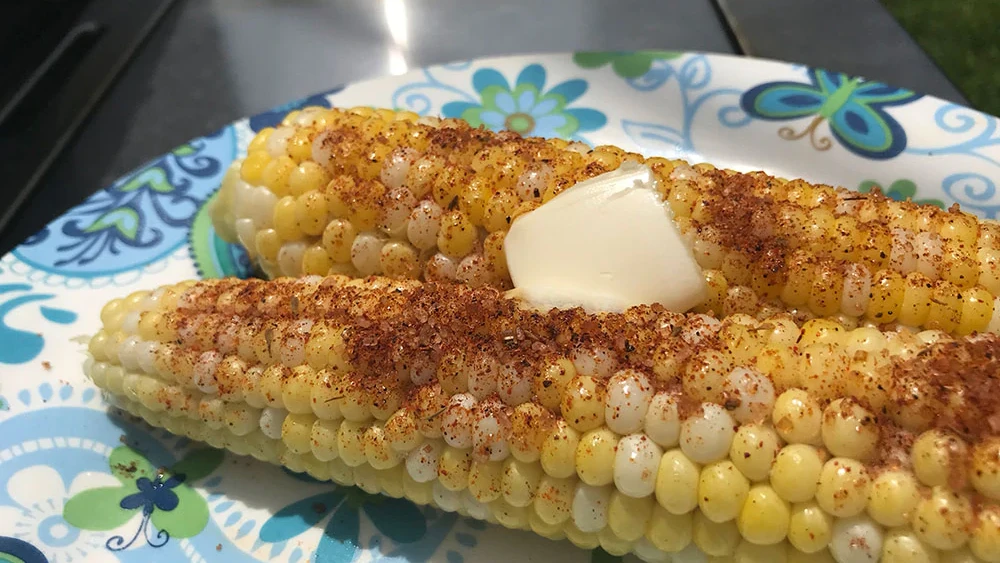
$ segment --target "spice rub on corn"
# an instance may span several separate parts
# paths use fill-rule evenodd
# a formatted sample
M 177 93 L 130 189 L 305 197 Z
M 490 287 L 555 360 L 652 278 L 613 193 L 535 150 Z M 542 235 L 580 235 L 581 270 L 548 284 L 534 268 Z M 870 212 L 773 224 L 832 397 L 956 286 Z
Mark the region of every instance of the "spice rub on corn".
M 693 550 L 717 557 L 772 556 L 777 560 L 910 561 L 971 557 L 984 561 L 1000 560 L 1000 434 L 997 430 L 999 336 L 990 334 L 956 338 L 942 331 L 894 332 L 868 326 L 851 330 L 819 318 L 798 325 L 785 313 L 763 320 L 737 313 L 720 321 L 706 315 L 670 313 L 657 306 L 634 307 L 621 314 L 586 314 L 581 310 L 537 311 L 489 286 L 333 276 L 267 281 L 216 280 L 184 283 L 111 301 L 102 312 L 102 330 L 92 338 L 86 372 L 121 408 L 169 431 L 327 479 L 577 543 L 656 561 Z
M 399 279 L 454 280 L 474 286 L 510 287 L 503 242 L 511 222 L 578 182 L 618 168 L 626 160 L 649 165 L 708 281 L 713 294 L 701 310 L 720 316 L 743 312 L 762 319 L 784 311 L 800 320 L 830 316 L 850 325 L 865 322 L 937 329 L 956 334 L 1000 330 L 1000 226 L 960 211 L 894 201 L 879 194 L 865 194 L 755 173 L 741 173 L 657 157 L 649 158 L 611 146 L 590 147 L 557 139 L 523 138 L 512 132 L 493 133 L 454 119 L 443 120 L 390 110 L 309 108 L 290 113 L 279 127 L 261 130 L 250 144 L 247 157 L 235 163 L 225 178 L 213 214 L 218 232 L 230 241 L 239 241 L 268 275 L 382 275 Z

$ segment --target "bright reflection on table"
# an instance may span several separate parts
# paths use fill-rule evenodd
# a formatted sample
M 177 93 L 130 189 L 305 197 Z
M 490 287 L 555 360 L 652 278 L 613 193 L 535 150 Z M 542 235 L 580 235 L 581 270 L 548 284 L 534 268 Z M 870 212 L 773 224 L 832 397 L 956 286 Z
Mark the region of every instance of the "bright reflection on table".
M 408 27 L 406 7 L 404 0 L 384 0 L 384 14 L 388 31 L 393 43 L 388 48 L 388 63 L 390 75 L 398 75 L 407 72 L 408 66 L 405 55 L 408 39 Z

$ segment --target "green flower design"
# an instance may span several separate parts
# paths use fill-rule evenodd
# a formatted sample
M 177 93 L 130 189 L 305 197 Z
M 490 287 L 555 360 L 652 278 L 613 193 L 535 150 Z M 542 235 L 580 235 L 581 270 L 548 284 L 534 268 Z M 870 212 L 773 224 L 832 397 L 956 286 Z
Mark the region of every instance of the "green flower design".
M 610 63 L 614 72 L 622 78 L 627 79 L 637 78 L 647 73 L 655 60 L 669 60 L 679 58 L 683 53 L 668 51 L 655 51 L 621 52 L 609 51 L 607 52 L 579 52 L 574 55 L 573 59 L 575 63 L 584 68 L 597 68 Z
M 862 193 L 869 193 L 876 188 L 880 189 L 884 195 L 894 200 L 901 201 L 911 200 L 915 203 L 933 205 L 943 209 L 945 206 L 943 201 L 936 199 L 912 199 L 917 191 L 917 186 L 913 181 L 906 179 L 898 179 L 890 184 L 888 190 L 884 189 L 879 183 L 873 180 L 864 180 L 858 187 L 858 191 Z
M 169 469 L 156 469 L 137 450 L 121 445 L 110 453 L 109 464 L 112 475 L 121 482 L 121 486 L 96 488 L 83 491 L 69 499 L 64 507 L 63 516 L 68 523 L 80 529 L 99 531 L 113 530 L 123 525 L 141 509 L 142 521 L 132 538 L 127 540 L 122 536 L 113 536 L 106 544 L 107 548 L 114 551 L 124 550 L 130 546 L 143 534 L 148 545 L 160 547 L 166 544 L 170 537 L 189 538 L 201 532 L 208 523 L 209 515 L 207 502 L 189 485 L 195 481 L 204 478 L 217 468 L 223 459 L 221 450 L 205 449 L 194 451 Z M 149 523 L 158 530 L 154 537 L 150 537 Z

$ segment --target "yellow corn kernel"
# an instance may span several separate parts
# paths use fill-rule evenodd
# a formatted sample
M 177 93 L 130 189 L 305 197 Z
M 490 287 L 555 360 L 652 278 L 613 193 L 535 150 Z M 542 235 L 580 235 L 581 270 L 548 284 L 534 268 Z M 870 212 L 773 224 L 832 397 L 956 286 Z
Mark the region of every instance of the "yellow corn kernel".
M 980 247 L 978 251 L 979 273 L 979 285 L 988 290 L 991 294 L 995 295 L 1000 294 L 1000 249 L 993 247 Z
M 502 232 L 495 232 L 488 235 L 484 241 L 483 246 L 484 255 L 495 277 L 502 279 L 509 277 L 509 273 L 506 256 L 504 248 L 504 237 Z
M 787 275 L 785 283 L 781 291 L 781 301 L 791 307 L 800 307 L 807 304 L 811 292 L 815 269 L 811 257 L 800 252 L 795 252 L 787 262 Z
M 721 270 L 731 286 L 748 286 L 750 282 L 753 268 L 748 257 L 742 253 L 736 252 L 732 252 L 724 255 Z
M 880 524 L 890 527 L 901 526 L 909 522 L 912 514 L 920 498 L 920 494 L 917 481 L 911 473 L 893 470 L 881 473 L 873 480 L 870 491 L 867 510 L 870 516 Z
M 695 354 L 687 363 L 682 374 L 681 379 L 684 391 L 692 398 L 703 401 L 719 401 L 722 397 L 724 383 L 733 367 L 732 361 L 727 352 L 711 349 L 707 349 Z
M 580 441 L 580 434 L 562 419 L 556 421 L 542 445 L 540 460 L 542 469 L 549 475 L 558 478 L 566 478 L 575 474 L 576 470 L 575 465 L 576 451 Z
M 465 215 L 473 225 L 482 225 L 487 204 L 494 190 L 490 185 L 487 176 L 478 174 L 473 177 L 469 183 L 462 191 L 459 198 L 459 208 Z
M 980 493 L 994 500 L 1000 500 L 1000 438 L 991 436 L 983 439 L 974 446 L 970 466 L 969 476 L 973 486 Z
M 605 409 L 604 401 L 605 393 L 604 386 L 600 384 L 596 378 L 585 376 L 578 376 L 569 381 L 563 394 L 560 408 L 564 419 L 571 427 L 580 432 L 585 432 L 598 428 L 604 424 L 605 417 L 604 413 Z
M 790 527 L 791 510 L 787 501 L 783 499 L 768 485 L 762 484 L 751 488 L 738 515 L 737 524 L 741 534 L 746 540 L 758 545 L 769 545 L 778 543 L 785 539 Z
M 803 502 L 814 497 L 824 460 L 820 453 L 815 447 L 804 444 L 790 444 L 781 449 L 776 457 L 770 473 L 770 481 L 771 485 L 781 497 L 791 502 Z
M 701 470 L 698 464 L 692 461 L 679 449 L 674 449 L 665 453 L 661 459 L 657 475 L 655 493 L 657 500 L 662 507 L 672 514 L 684 514 L 693 510 L 698 506 L 699 498 L 698 493 Z
M 821 432 L 822 410 L 818 402 L 805 391 L 801 389 L 790 389 L 780 395 L 776 400 L 772 415 L 772 421 L 776 430 L 786 442 L 817 445 L 821 444 Z
M 534 511 L 543 522 L 550 525 L 562 524 L 570 518 L 572 502 L 576 478 L 558 478 L 546 475 L 541 478 L 533 503 Z
M 708 291 L 708 295 L 703 305 L 705 311 L 713 311 L 718 315 L 722 315 L 723 311 L 723 305 L 728 292 L 729 287 L 728 282 L 722 272 L 716 270 L 708 269 L 704 271 Z
M 954 492 L 945 487 L 933 487 L 930 496 L 921 499 L 914 510 L 911 524 L 918 538 L 938 549 L 945 550 L 955 549 L 965 544 L 969 539 L 974 520 L 971 504 L 965 496 Z
M 435 203 L 445 209 L 451 209 L 456 207 L 462 190 L 467 186 L 470 181 L 470 175 L 468 171 L 463 168 L 451 166 L 446 166 L 438 172 L 431 189 L 431 195 Z
M 856 515 L 863 511 L 867 504 L 870 482 L 867 470 L 861 462 L 845 458 L 833 458 L 826 462 L 820 474 L 816 495 L 817 502 L 826 512 L 838 517 L 847 517 Z
M 561 406 L 563 392 L 568 384 L 576 374 L 576 370 L 572 362 L 566 358 L 561 358 L 544 366 L 532 382 L 532 391 L 538 398 L 538 402 L 551 411 L 558 412 Z
M 310 441 L 311 453 L 318 459 L 322 461 L 329 461 L 338 457 L 339 453 L 337 442 L 337 438 L 340 422 L 336 421 L 317 419 L 313 424 L 310 434 Z
M 513 507 L 528 507 L 533 501 L 540 482 L 544 475 L 538 463 L 527 463 L 511 458 L 504 462 L 503 471 L 501 478 L 501 490 L 504 500 Z
M 538 460 L 542 443 L 546 438 L 550 421 L 550 413 L 537 403 L 530 402 L 519 405 L 515 408 L 511 416 L 512 438 L 510 442 L 511 454 L 517 459 L 524 462 L 533 462 Z
M 282 427 L 282 440 L 289 450 L 297 454 L 311 453 L 311 433 L 313 424 L 316 420 L 316 417 L 309 413 L 307 414 L 289 414 L 284 420 Z
M 647 539 L 659 550 L 670 553 L 680 551 L 689 545 L 692 539 L 693 525 L 693 518 L 690 513 L 680 514 L 673 514 L 657 504 L 653 509 L 646 532 Z
M 854 399 L 849 397 L 834 400 L 824 411 L 821 430 L 824 444 L 831 455 L 856 459 L 863 462 L 870 461 L 875 455 L 880 435 L 876 417 Z
M 983 287 L 974 287 L 962 290 L 962 307 L 959 326 L 955 330 L 956 334 L 961 336 L 977 332 L 985 332 L 994 314 L 994 296 Z
M 634 542 L 643 536 L 653 513 L 653 509 L 656 503 L 652 497 L 633 498 L 616 491 L 612 492 L 608 507 L 608 526 L 614 534 L 624 541 Z
M 720 523 L 714 522 L 708 519 L 700 511 L 694 513 L 692 532 L 693 543 L 706 554 L 711 556 L 720 557 L 731 555 L 735 550 L 741 539 L 740 533 L 735 521 L 731 520 Z
M 607 553 L 615 557 L 623 557 L 632 551 L 634 542 L 627 541 L 616 535 L 610 527 L 606 527 L 598 533 L 601 548 Z
M 295 212 L 295 216 L 299 227 L 305 234 L 314 236 L 322 234 L 327 224 L 327 199 L 325 195 L 318 191 L 314 190 L 304 194 L 296 199 Z
M 960 324 L 963 307 L 963 295 L 957 288 L 945 282 L 937 281 L 935 287 L 925 328 L 941 330 L 947 332 L 954 332 Z
M 391 241 L 382 246 L 380 253 L 380 263 L 384 276 L 397 279 L 415 279 L 419 277 L 420 268 L 419 257 L 415 248 L 406 242 L 396 241 Z
M 391 447 L 382 424 L 377 423 L 370 426 L 366 431 L 364 436 L 365 446 L 365 455 L 368 463 L 374 470 L 386 470 L 396 466 L 402 461 L 402 455 Z
M 600 486 L 612 483 L 615 454 L 619 436 L 606 427 L 601 427 L 585 433 L 581 438 L 577 447 L 575 459 L 576 472 L 583 483 L 594 486 Z
M 906 285 L 901 275 L 893 270 L 881 270 L 875 274 L 872 284 L 868 309 L 865 314 L 865 318 L 872 320 L 877 323 L 883 324 L 895 321 L 901 309 Z
M 304 275 L 326 275 L 329 271 L 332 263 L 328 254 L 324 248 L 320 245 L 312 245 L 303 252 L 302 269 Z
M 529 529 L 529 514 L 530 510 L 526 507 L 515 507 L 510 505 L 502 500 L 498 500 L 491 504 L 492 514 L 501 525 L 511 529 Z M 568 526 L 565 533 L 576 545 L 580 546 L 581 537 L 570 536 L 570 531 Z M 598 546 L 600 544 L 594 539 L 591 549 Z
M 453 491 L 459 491 L 463 490 L 468 486 L 469 474 L 471 467 L 471 454 L 469 450 L 461 450 L 449 446 L 445 446 L 441 454 L 439 460 L 439 482 L 447 489 Z
M 766 342 L 766 334 L 756 326 L 749 326 L 732 322 L 726 322 L 733 317 L 728 317 L 719 332 L 719 338 L 729 351 L 735 365 L 750 365 L 759 354 Z
M 271 134 L 275 131 L 275 127 L 265 127 L 259 131 L 250 142 L 247 149 L 248 154 L 265 149 L 267 141 Z
M 299 227 L 298 221 L 296 215 L 296 203 L 294 198 L 290 196 L 286 196 L 279 200 L 276 204 L 273 211 L 273 217 L 274 229 L 282 240 L 287 241 L 295 241 L 302 238 L 302 232 Z
M 498 191 L 492 195 L 488 202 L 484 213 L 483 224 L 486 229 L 491 232 L 500 231 L 507 231 L 511 222 L 513 213 L 520 203 L 519 198 L 513 193 L 506 191 Z
M 768 344 L 759 353 L 756 358 L 756 367 L 761 373 L 770 377 L 777 390 L 787 389 L 798 386 L 798 360 L 792 348 L 783 344 Z
M 265 151 L 256 151 L 247 155 L 241 164 L 240 173 L 242 180 L 252 185 L 261 185 L 264 170 L 271 161 L 270 155 Z
M 850 367 L 850 358 L 842 347 L 826 344 L 814 344 L 810 346 L 800 348 L 799 378 L 801 387 L 814 397 L 827 400 L 844 395 L 848 375 Z
M 278 259 L 278 251 L 281 250 L 281 237 L 278 236 L 278 232 L 273 229 L 260 229 L 254 237 L 254 244 L 257 248 L 257 253 L 266 261 L 273 262 Z
M 902 325 L 918 327 L 924 325 L 929 315 L 934 284 L 927 277 L 920 273 L 914 272 L 907 275 L 905 282 L 905 293 L 898 320 Z
M 454 258 L 462 258 L 470 253 L 478 239 L 478 233 L 476 227 L 471 223 L 466 215 L 457 209 L 443 213 L 441 219 L 441 226 L 438 232 L 437 243 L 438 248 L 445 254 Z
M 969 541 L 969 546 L 973 554 L 984 561 L 991 562 L 1000 562 L 1000 508 L 995 505 L 985 505 L 977 510 L 977 524 Z
M 979 223 L 976 217 L 968 213 L 957 211 L 950 212 L 944 215 L 940 224 L 939 233 L 943 239 L 966 245 L 968 247 L 972 247 L 976 246 L 979 230 Z
M 823 263 L 816 269 L 807 305 L 816 315 L 827 316 L 832 315 L 840 311 L 844 284 L 844 277 L 841 269 L 830 263 Z
M 470 469 L 469 478 L 469 492 L 480 502 L 489 503 L 500 498 L 503 492 L 502 482 L 503 466 L 501 462 L 496 461 L 492 462 L 473 462 Z
M 954 550 L 939 552 L 939 563 L 979 563 L 982 561 L 976 557 L 970 549 L 967 546 Z
M 805 348 L 814 344 L 824 344 L 839 345 L 843 344 L 847 332 L 841 324 L 831 320 L 825 319 L 812 319 L 803 324 L 797 343 L 800 348 Z
M 331 177 L 325 168 L 312 161 L 304 161 L 291 171 L 288 178 L 289 192 L 290 195 L 297 197 L 312 191 L 321 191 L 329 184 Z
M 737 432 L 730 447 L 730 459 L 739 471 L 751 481 L 762 481 L 767 479 L 773 463 L 780 448 L 780 439 L 771 425 L 763 425 L 751 423 L 742 425 Z
M 351 263 L 351 251 L 354 240 L 358 234 L 356 229 L 351 222 L 343 219 L 336 219 L 329 222 L 324 229 L 322 237 L 322 246 L 333 261 L 339 263 Z
M 942 280 L 949 282 L 959 289 L 967 289 L 976 285 L 979 277 L 979 264 L 975 246 L 963 246 L 959 243 L 952 241 L 945 241 L 942 250 L 942 262 L 939 269 Z
M 806 553 L 815 553 L 825 551 L 832 538 L 833 517 L 827 513 L 814 501 L 810 501 L 791 506 L 787 536 L 790 544 L 800 551 Z
M 669 186 L 670 192 L 668 200 L 675 217 L 690 217 L 695 204 L 699 198 L 699 193 L 695 184 L 689 180 L 678 180 L 664 183 Z
M 268 188 L 273 193 L 279 197 L 283 197 L 289 194 L 289 178 L 292 170 L 296 167 L 296 163 L 290 158 L 286 156 L 282 156 L 269 162 L 262 170 L 260 180 L 261 184 Z
M 736 518 L 742 507 L 750 489 L 750 483 L 730 460 L 725 460 L 707 465 L 702 470 L 699 478 L 698 489 L 698 502 L 701 512 L 709 519 L 715 522 L 722 522 Z
M 879 224 L 869 223 L 865 224 L 861 234 L 862 242 L 858 255 L 859 261 L 866 266 L 869 271 L 877 271 L 888 266 L 892 244 L 892 236 L 889 230 Z
M 317 384 L 317 374 L 309 365 L 298 365 L 291 369 L 290 373 L 281 383 L 281 401 L 285 409 L 294 414 L 311 413 L 312 409 L 310 394 L 312 387 Z
M 346 420 L 340 424 L 337 436 L 337 440 L 339 459 L 350 467 L 356 467 L 367 462 L 364 444 L 364 435 L 367 425 L 366 423 Z
M 290 372 L 289 368 L 280 364 L 272 364 L 267 367 L 261 375 L 259 385 L 261 393 L 266 401 L 268 406 L 275 408 L 283 408 L 282 399 L 282 381 Z M 261 364 L 269 364 L 269 353 L 266 346 L 265 340 L 262 336 L 261 338 L 254 338 L 257 344 L 255 354 Z M 258 334 L 263 335 L 266 331 L 262 331 Z M 263 356 L 267 361 L 261 359 Z
M 921 434 L 913 444 L 911 452 L 914 474 L 926 486 L 945 486 L 955 482 L 963 482 L 965 478 L 966 461 L 969 454 L 968 447 L 961 438 L 943 430 L 933 429 Z
M 898 529 L 889 531 L 883 541 L 882 556 L 880 562 L 885 563 L 938 563 L 938 552 L 917 538 L 911 530 L 902 530 Z
M 408 188 L 418 200 L 423 199 L 431 190 L 437 176 L 445 166 L 445 162 L 443 158 L 435 155 L 425 155 L 413 163 L 408 170 L 406 177 L 405 184 Z

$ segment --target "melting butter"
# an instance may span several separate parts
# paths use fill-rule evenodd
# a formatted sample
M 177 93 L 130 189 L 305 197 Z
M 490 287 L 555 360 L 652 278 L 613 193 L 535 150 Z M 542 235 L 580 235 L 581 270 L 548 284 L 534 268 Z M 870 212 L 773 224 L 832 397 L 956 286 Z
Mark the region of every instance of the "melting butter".
M 671 311 L 684 312 L 704 301 L 708 294 L 703 273 L 682 238 L 674 222 L 670 208 L 657 191 L 655 177 L 649 167 L 633 162 L 626 162 L 618 169 L 574 185 L 537 209 L 518 218 L 512 225 L 505 239 L 505 253 L 516 294 L 536 306 L 561 308 L 582 307 L 591 312 L 620 312 L 634 305 L 659 303 Z

